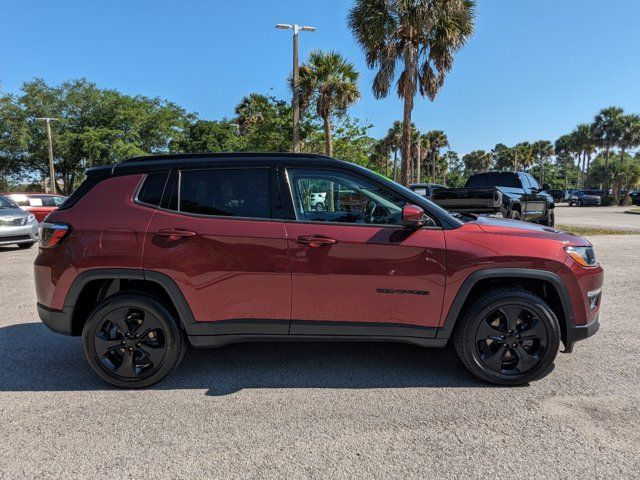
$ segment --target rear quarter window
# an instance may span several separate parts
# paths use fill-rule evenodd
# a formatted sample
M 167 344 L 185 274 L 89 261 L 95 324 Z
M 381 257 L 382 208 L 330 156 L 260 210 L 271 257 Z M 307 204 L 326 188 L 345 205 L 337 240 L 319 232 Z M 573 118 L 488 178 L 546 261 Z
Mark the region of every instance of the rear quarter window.
M 168 175 L 168 172 L 159 172 L 147 174 L 139 190 L 137 197 L 138 202 L 159 207 L 161 203 Z

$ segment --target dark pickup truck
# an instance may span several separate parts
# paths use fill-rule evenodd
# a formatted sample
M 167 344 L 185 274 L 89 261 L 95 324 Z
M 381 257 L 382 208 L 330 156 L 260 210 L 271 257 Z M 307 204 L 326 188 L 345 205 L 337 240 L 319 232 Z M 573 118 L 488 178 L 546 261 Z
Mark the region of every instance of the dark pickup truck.
M 528 173 L 522 172 L 488 172 L 473 175 L 468 179 L 464 188 L 442 189 L 435 190 L 433 194 L 433 201 L 444 209 L 462 214 L 489 215 L 501 214 L 505 218 L 517 219 L 552 226 L 555 220 L 554 211 L 555 205 L 552 196 L 546 193 L 547 188 L 541 188 L 536 179 Z

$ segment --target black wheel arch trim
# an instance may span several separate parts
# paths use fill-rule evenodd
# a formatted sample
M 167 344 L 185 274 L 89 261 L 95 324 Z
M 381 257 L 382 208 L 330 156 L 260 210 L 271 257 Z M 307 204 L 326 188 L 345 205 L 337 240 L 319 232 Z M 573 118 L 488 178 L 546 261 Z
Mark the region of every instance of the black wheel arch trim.
M 520 268 L 497 268 L 493 269 L 484 269 L 474 272 L 467 277 L 458 291 L 445 319 L 443 326 L 439 328 L 436 338 L 449 339 L 456 325 L 465 302 L 474 286 L 480 281 L 495 278 L 525 278 L 546 281 L 552 284 L 558 293 L 562 305 L 566 330 L 566 338 L 562 338 L 565 345 L 565 352 L 570 352 L 574 343 L 582 338 L 575 332 L 581 328 L 575 324 L 575 318 L 570 296 L 567 288 L 560 276 L 552 272 L 543 270 Z

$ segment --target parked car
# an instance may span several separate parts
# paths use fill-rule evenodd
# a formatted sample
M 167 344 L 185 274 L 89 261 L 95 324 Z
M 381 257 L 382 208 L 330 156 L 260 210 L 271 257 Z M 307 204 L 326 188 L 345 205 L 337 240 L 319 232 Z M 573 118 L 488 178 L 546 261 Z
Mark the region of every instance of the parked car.
M 20 207 L 7 197 L 0 195 L 0 245 L 9 245 L 14 244 L 23 249 L 32 247 L 38 240 L 38 223 L 34 215 L 23 210 Z
M 413 191 L 417 194 L 422 196 L 430 200 L 432 199 L 433 194 L 434 190 L 448 188 L 445 186 L 440 184 L 430 183 L 415 183 L 409 185 L 409 189 Z
M 637 190 L 632 190 L 630 194 L 630 197 L 633 205 L 640 205 L 640 192 Z
M 467 180 L 464 188 L 444 189 L 434 190 L 433 201 L 445 209 L 453 212 L 486 215 L 500 214 L 506 218 L 521 220 L 553 226 L 555 222 L 555 216 L 554 212 L 555 204 L 552 196 L 545 192 L 547 185 L 540 187 L 536 179 L 526 172 L 486 172 L 473 175 Z
M 601 190 L 580 190 L 570 195 L 569 200 L 569 206 L 601 206 L 603 191 Z
M 552 189 L 550 190 L 546 190 L 546 194 L 547 193 L 552 196 L 554 203 L 560 203 L 564 201 L 568 201 L 568 200 L 569 195 L 568 190 Z
M 326 210 L 326 192 L 311 192 L 310 195 L 310 204 L 312 208 L 319 211 Z
M 37 193 L 8 193 L 3 195 L 9 198 L 24 210 L 34 214 L 38 222 L 42 222 L 47 215 L 56 209 L 65 201 L 66 197 L 60 195 Z
M 362 167 L 322 156 L 295 154 L 192 154 L 135 158 L 116 165 L 88 169 L 86 180 L 61 208 L 51 213 L 42 227 L 41 248 L 34 265 L 38 315 L 53 331 L 82 337 L 87 362 L 101 378 L 119 387 L 146 387 L 164 378 L 179 364 L 189 343 L 197 347 L 217 347 L 234 342 L 294 340 L 394 341 L 429 347 L 443 347 L 452 342 L 463 364 L 480 379 L 499 384 L 522 384 L 542 377 L 550 371 L 561 341 L 569 352 L 576 342 L 597 332 L 603 274 L 590 243 L 584 238 L 534 224 L 482 217 L 466 224 L 421 196 Z M 316 211 L 305 199 L 312 185 L 322 192 L 329 185 L 338 199 L 349 196 L 349 208 L 336 201 L 324 211 Z

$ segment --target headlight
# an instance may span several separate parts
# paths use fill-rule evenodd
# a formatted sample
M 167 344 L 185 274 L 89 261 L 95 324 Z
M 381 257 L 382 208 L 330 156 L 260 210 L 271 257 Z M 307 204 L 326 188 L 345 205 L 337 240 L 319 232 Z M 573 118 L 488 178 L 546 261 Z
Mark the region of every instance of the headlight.
M 565 250 L 568 255 L 579 264 L 584 267 L 592 267 L 598 264 L 596 259 L 594 250 L 592 246 L 586 247 L 582 247 L 570 246 L 565 248 Z
M 31 214 L 29 214 L 27 218 L 26 223 L 29 223 L 33 221 L 34 219 L 35 221 L 35 215 Z

